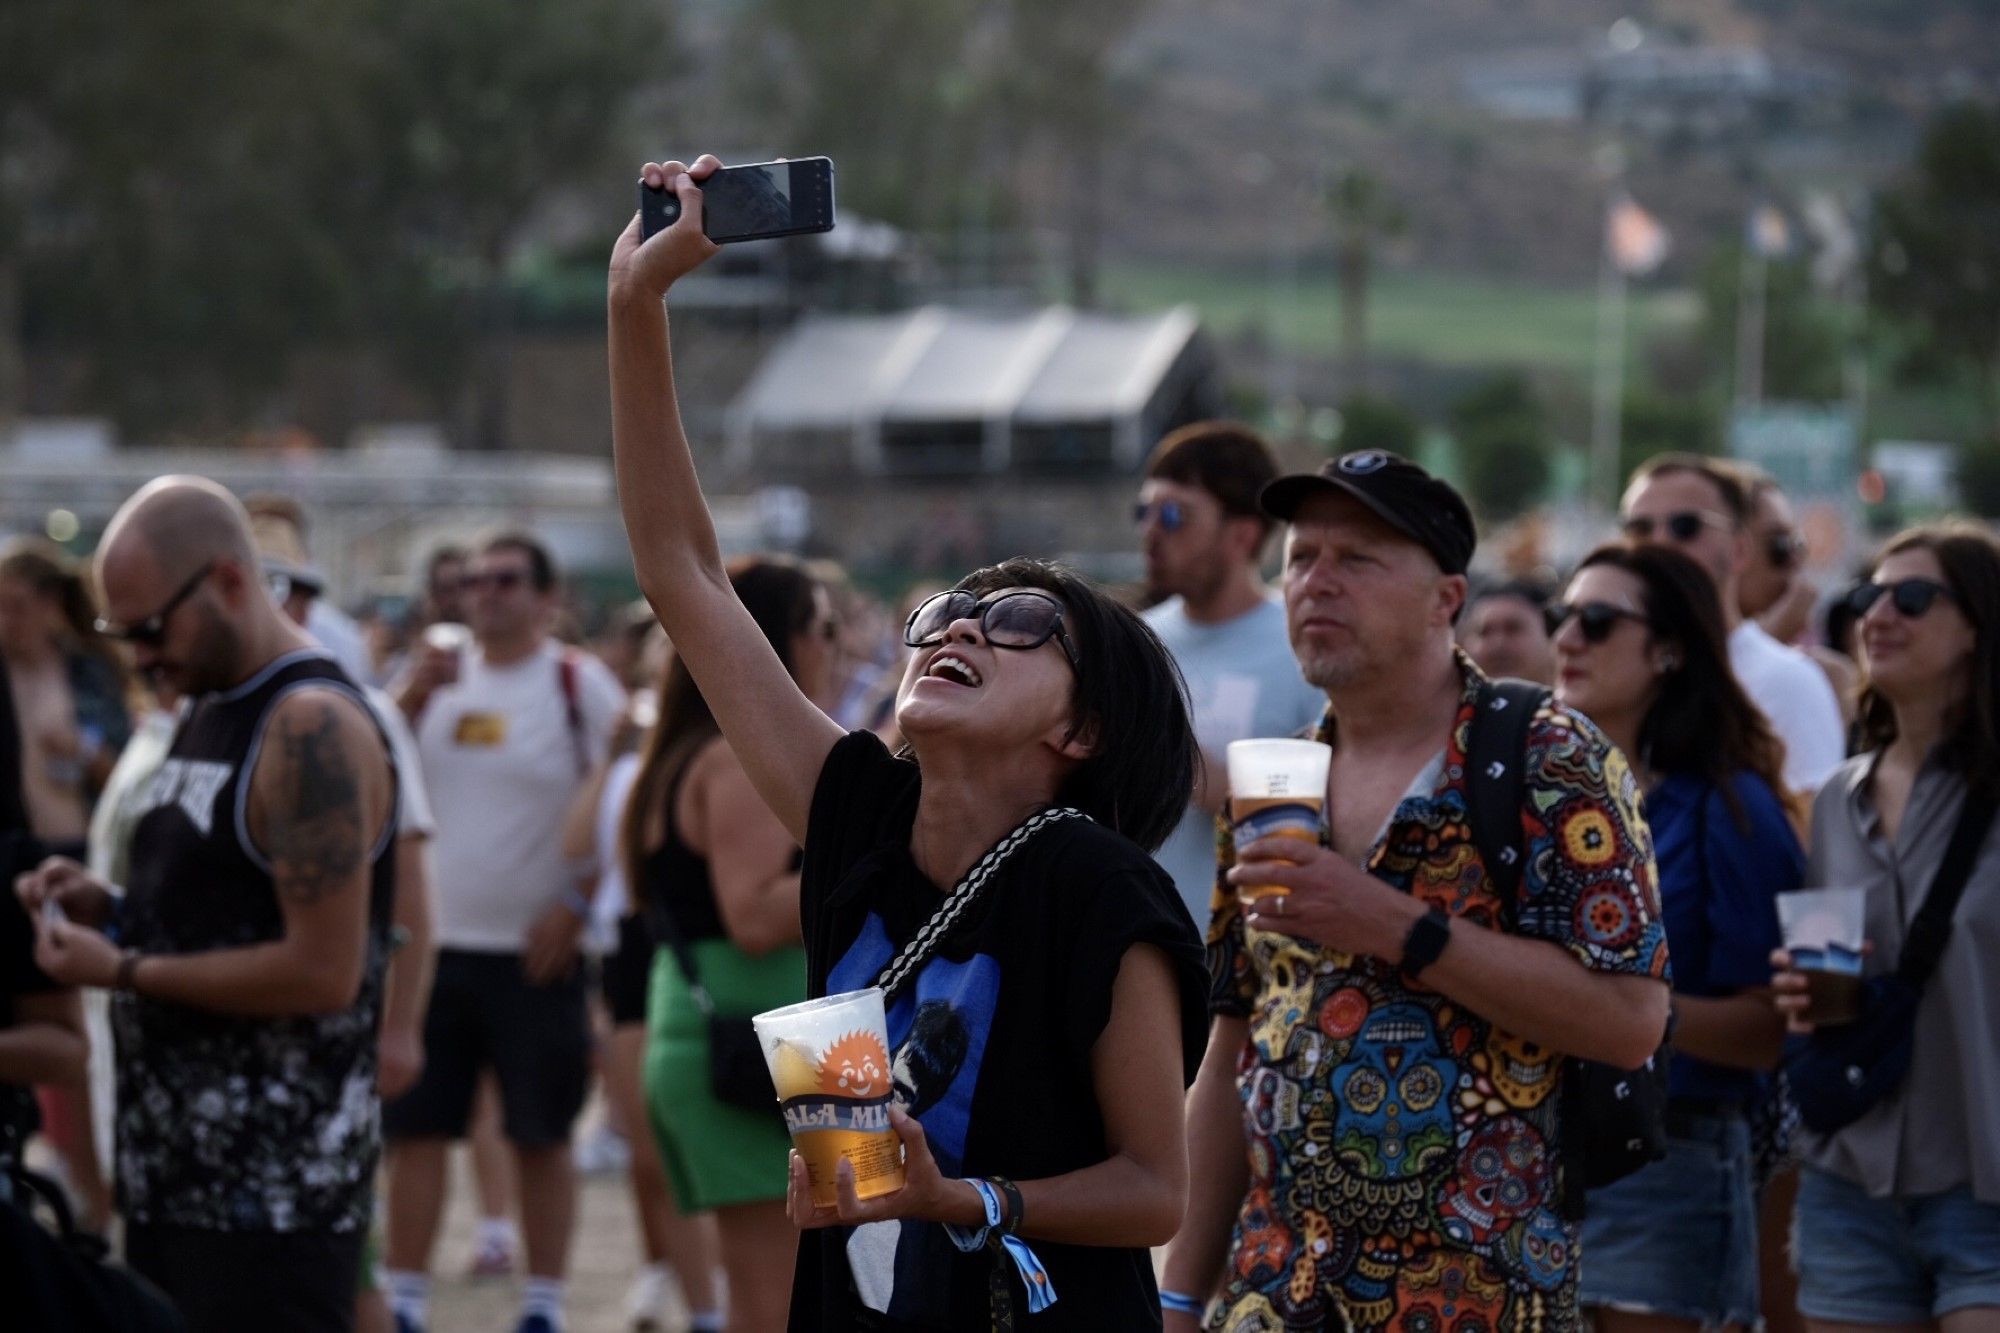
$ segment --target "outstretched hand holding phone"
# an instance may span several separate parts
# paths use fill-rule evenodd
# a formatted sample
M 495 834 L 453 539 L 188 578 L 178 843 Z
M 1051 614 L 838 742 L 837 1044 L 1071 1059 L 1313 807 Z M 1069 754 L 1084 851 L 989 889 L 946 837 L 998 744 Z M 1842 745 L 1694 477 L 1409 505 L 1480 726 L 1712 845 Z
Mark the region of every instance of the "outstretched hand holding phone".
M 612 394 L 614 457 L 621 506 L 640 587 L 679 651 L 759 795 L 797 841 L 803 842 L 813 789 L 827 755 L 844 732 L 802 692 L 729 583 L 709 510 L 701 491 L 675 395 L 665 295 L 673 284 L 717 253 L 719 247 L 704 234 L 701 182 L 722 168 L 717 158 L 705 154 L 688 167 L 678 162 L 646 163 L 641 178 L 646 187 L 672 189 L 681 206 L 671 226 L 646 239 L 637 213 L 614 246 L 608 274 L 608 343 Z
M 680 201 L 680 216 L 671 226 L 648 239 L 644 238 L 640 218 L 636 212 L 614 247 L 609 276 L 611 298 L 615 303 L 621 296 L 638 295 L 658 300 L 674 283 L 718 252 L 720 247 L 704 234 L 702 195 L 699 184 L 724 165 L 715 157 L 705 153 L 690 166 L 677 161 L 645 164 L 640 177 L 645 187 L 670 189 Z

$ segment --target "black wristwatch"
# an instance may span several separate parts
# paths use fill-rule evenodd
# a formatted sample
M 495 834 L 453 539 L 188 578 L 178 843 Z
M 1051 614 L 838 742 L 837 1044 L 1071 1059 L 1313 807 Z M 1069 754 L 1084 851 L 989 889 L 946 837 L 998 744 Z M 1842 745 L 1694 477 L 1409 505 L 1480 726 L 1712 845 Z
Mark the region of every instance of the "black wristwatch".
M 1413 923 L 1405 939 L 1402 958 L 1398 967 L 1407 978 L 1415 978 L 1440 957 L 1450 939 L 1450 916 L 1434 906 Z

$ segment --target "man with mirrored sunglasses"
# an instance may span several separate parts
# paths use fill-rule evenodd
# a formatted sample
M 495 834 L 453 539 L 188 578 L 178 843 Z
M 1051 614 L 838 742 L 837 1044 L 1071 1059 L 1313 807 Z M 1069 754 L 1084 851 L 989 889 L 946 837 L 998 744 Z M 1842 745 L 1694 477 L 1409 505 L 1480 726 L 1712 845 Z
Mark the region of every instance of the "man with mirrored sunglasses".
M 1795 793 L 1813 793 L 1845 756 L 1846 727 L 1833 685 L 1817 664 L 1800 651 L 1778 641 L 1742 609 L 1743 580 L 1753 558 L 1752 508 L 1744 480 L 1730 463 L 1698 455 L 1664 453 L 1649 460 L 1634 472 L 1621 504 L 1621 528 L 1629 541 L 1667 544 L 1700 563 L 1715 581 L 1728 624 L 1731 667 L 1746 692 L 1767 718 L 1786 747 L 1785 782 Z
M 1316 719 L 1324 699 L 1304 680 L 1287 642 L 1282 604 L 1262 578 L 1261 563 L 1275 525 L 1257 506 L 1258 493 L 1279 473 L 1270 449 L 1256 433 L 1238 424 L 1216 421 L 1185 426 L 1161 440 L 1148 462 L 1135 511 L 1144 556 L 1148 594 L 1159 601 L 1143 616 L 1171 653 L 1188 686 L 1191 716 L 1204 759 L 1186 814 L 1155 857 L 1171 875 L 1196 924 L 1206 923 L 1214 871 L 1214 818 L 1226 794 L 1221 761 L 1228 742 L 1251 737 L 1292 735 Z

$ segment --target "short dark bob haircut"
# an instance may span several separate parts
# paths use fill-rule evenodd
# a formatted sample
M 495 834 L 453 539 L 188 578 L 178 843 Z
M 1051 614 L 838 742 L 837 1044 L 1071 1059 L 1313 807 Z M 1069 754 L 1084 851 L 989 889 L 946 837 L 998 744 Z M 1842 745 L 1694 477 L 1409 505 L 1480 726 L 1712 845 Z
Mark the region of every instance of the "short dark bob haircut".
M 1152 853 L 1184 815 L 1192 791 L 1198 756 L 1182 676 L 1165 646 L 1137 614 L 1062 564 L 1017 557 L 970 573 L 956 587 L 980 596 L 1006 588 L 1033 588 L 1053 594 L 1064 606 L 1064 624 L 1078 652 L 1073 717 L 1074 734 L 1088 738 L 1092 754 L 1072 770 L 1055 796 L 1056 803 L 1073 806 Z

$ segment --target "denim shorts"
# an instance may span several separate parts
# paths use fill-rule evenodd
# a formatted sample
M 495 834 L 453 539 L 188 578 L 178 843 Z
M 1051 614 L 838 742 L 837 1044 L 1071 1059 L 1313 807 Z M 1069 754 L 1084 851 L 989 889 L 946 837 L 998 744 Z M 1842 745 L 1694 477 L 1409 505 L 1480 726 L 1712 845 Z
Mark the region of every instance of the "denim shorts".
M 1924 1322 L 1968 1308 L 2000 1307 L 2000 1204 L 1978 1202 L 1966 1187 L 1935 1195 L 1876 1198 L 1842 1177 L 1806 1166 L 1801 1172 L 1793 1245 L 1801 1312 L 1810 1318 L 1851 1323 Z
M 1759 1316 L 1757 1269 L 1757 1219 L 1753 1185 L 1753 1161 L 1748 1124 L 1741 1116 L 1673 1115 L 1666 1157 L 1611 1185 L 1589 1193 L 1581 1232 L 1580 1301 L 1583 1305 L 1690 1320 L 1707 1325 L 1734 1324 L 1753 1327 Z

